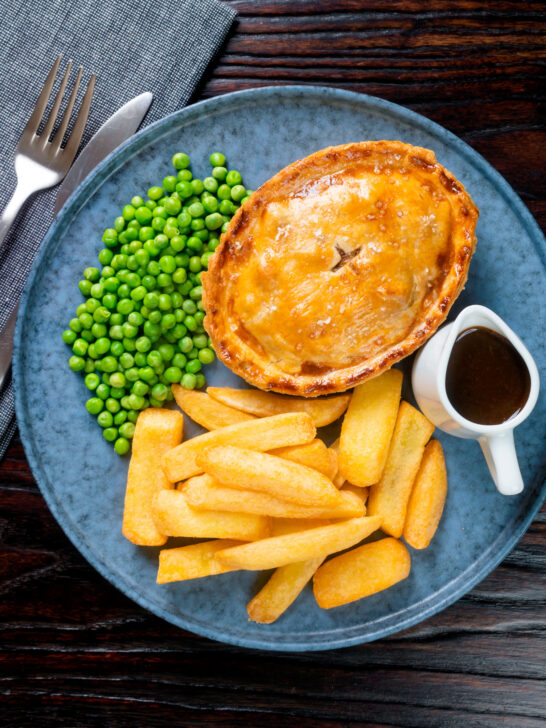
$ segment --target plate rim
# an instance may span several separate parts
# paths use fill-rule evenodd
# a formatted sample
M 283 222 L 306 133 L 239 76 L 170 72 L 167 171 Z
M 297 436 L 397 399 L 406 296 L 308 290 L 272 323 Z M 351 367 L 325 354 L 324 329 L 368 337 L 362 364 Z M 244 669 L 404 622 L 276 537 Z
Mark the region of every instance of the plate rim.
M 22 444 L 33 475 L 50 510 L 65 534 L 87 561 L 110 583 L 140 606 L 180 628 L 232 645 L 262 650 L 288 652 L 321 651 L 370 642 L 404 630 L 441 611 L 467 593 L 505 558 L 528 528 L 546 496 L 546 482 L 517 526 L 491 558 L 491 547 L 482 558 L 475 561 L 464 571 L 437 591 L 412 606 L 407 618 L 393 625 L 381 626 L 374 634 L 361 635 L 362 624 L 319 633 L 313 638 L 312 633 L 302 641 L 284 641 L 281 634 L 264 633 L 263 638 L 234 633 L 174 614 L 155 602 L 153 598 L 137 591 L 124 575 L 107 562 L 89 545 L 85 536 L 59 502 L 54 489 L 41 465 L 32 436 L 32 425 L 27 421 L 23 392 L 17 383 L 23 381 L 23 345 L 26 309 L 43 257 L 57 235 L 62 236 L 87 198 L 88 189 L 95 191 L 126 161 L 125 154 L 131 149 L 128 159 L 158 139 L 170 130 L 170 125 L 177 119 L 192 121 L 192 117 L 201 115 L 204 108 L 214 112 L 225 105 L 230 106 L 239 99 L 266 97 L 279 94 L 285 97 L 322 96 L 337 101 L 373 107 L 422 128 L 456 149 L 458 153 L 490 181 L 519 216 L 544 267 L 546 259 L 546 242 L 541 230 L 526 206 L 506 180 L 482 156 L 454 134 L 435 122 L 409 109 L 381 98 L 337 88 L 312 85 L 283 85 L 241 90 L 201 101 L 167 115 L 133 135 L 98 164 L 68 199 L 39 246 L 21 297 L 14 338 L 13 368 L 15 408 Z M 538 467 L 529 488 L 542 478 L 543 464 Z M 396 611 L 377 621 L 392 620 Z M 327 636 L 342 631 L 343 636 L 331 638 Z M 465 579 L 468 570 L 475 570 L 473 574 Z M 423 608 L 430 599 L 435 603 Z

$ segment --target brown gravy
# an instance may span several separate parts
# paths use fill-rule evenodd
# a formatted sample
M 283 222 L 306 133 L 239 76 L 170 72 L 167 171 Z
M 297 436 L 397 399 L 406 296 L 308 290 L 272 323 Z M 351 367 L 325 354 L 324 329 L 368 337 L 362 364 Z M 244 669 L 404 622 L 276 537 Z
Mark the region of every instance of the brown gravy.
M 502 423 L 514 416 L 523 408 L 529 396 L 530 390 L 530 376 L 526 365 L 520 354 L 505 337 L 486 327 L 476 326 L 462 331 L 456 339 L 448 363 L 446 375 L 446 391 L 451 404 L 463 417 L 478 424 L 493 425 Z

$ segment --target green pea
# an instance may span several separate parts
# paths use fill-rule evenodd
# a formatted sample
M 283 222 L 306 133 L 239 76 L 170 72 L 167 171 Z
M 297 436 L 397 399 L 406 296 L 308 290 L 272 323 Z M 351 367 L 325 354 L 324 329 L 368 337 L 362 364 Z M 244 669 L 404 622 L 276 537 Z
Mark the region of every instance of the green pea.
M 241 184 L 237 184 L 232 187 L 231 192 L 231 199 L 235 202 L 240 202 L 246 194 L 246 189 Z
M 118 242 L 118 235 L 117 231 L 113 228 L 109 228 L 104 231 L 102 238 L 103 243 L 104 242 L 105 246 L 109 248 L 113 248 L 117 246 Z
M 189 361 L 186 366 L 186 372 L 193 374 L 194 374 L 198 373 L 201 369 L 202 368 L 202 364 L 198 358 L 196 358 Z
M 128 439 L 132 439 L 134 435 L 135 427 L 133 423 L 129 422 L 127 422 L 121 427 L 120 428 L 120 435 Z
M 154 186 L 150 188 L 149 188 L 147 193 L 149 198 L 152 200 L 158 200 L 162 197 L 164 192 L 161 186 Z
M 121 410 L 121 406 L 118 400 L 110 396 L 105 402 L 105 406 L 108 412 L 114 415 Z M 114 421 L 111 423 L 114 424 Z
M 176 324 L 176 320 L 173 314 L 167 313 L 162 316 L 161 321 L 161 327 L 163 331 L 167 331 L 173 328 Z
M 84 279 L 79 281 L 78 286 L 81 293 L 86 297 L 90 295 L 92 285 L 91 281 Z
M 134 358 L 131 354 L 127 352 L 123 352 L 119 358 L 119 363 L 122 369 L 127 369 L 131 368 L 134 364 Z
M 128 222 L 134 219 L 135 211 L 135 209 L 133 205 L 129 204 L 123 207 L 122 211 L 122 215 L 124 219 Z
M 143 226 L 139 232 L 139 241 L 144 243 L 155 238 L 157 231 L 151 226 Z M 134 246 L 137 240 L 130 244 Z M 132 249 L 135 250 L 135 248 Z
M 132 410 L 138 410 L 142 409 L 145 403 L 144 397 L 134 394 L 128 396 L 128 400 Z
M 164 403 L 150 396 L 149 400 L 151 408 L 152 407 L 162 407 Z
M 116 371 L 110 377 L 110 386 L 117 387 L 121 388 L 125 386 L 126 380 L 124 374 Z
M 223 166 L 226 164 L 226 159 L 225 155 L 220 152 L 212 152 L 209 158 L 209 161 L 212 167 Z
M 190 360 L 199 358 L 198 357 L 199 351 L 196 346 L 192 346 L 192 349 L 188 352 L 187 356 Z
M 128 382 L 133 382 L 139 380 L 139 370 L 135 367 L 131 367 L 125 371 L 125 377 Z M 137 354 L 134 358 L 135 360 L 135 364 L 138 364 L 137 359 Z
M 196 375 L 189 373 L 187 373 L 182 376 L 181 383 L 182 387 L 191 390 L 195 389 L 197 382 Z
M 135 410 L 130 410 L 128 413 L 128 420 L 131 422 L 136 423 L 138 418 L 139 412 Z
M 193 195 L 200 195 L 204 190 L 204 186 L 202 181 L 198 179 L 193 179 L 191 182 L 192 191 Z
M 93 415 L 97 415 L 103 410 L 104 404 L 103 400 L 97 397 L 93 397 L 88 399 L 86 403 L 86 408 L 89 413 Z
M 110 318 L 110 322 L 111 326 L 117 326 L 122 324 L 124 319 L 123 315 L 118 312 L 112 313 Z
M 226 222 L 222 225 L 221 230 L 221 232 L 224 233 L 226 233 L 228 228 L 229 223 L 227 222 Z
M 103 400 L 106 400 L 110 395 L 110 387 L 103 382 L 96 387 L 96 395 Z
M 208 346 L 208 337 L 204 334 L 198 334 L 193 337 L 193 342 L 195 346 L 199 349 L 202 349 Z
M 203 206 L 201 202 L 194 202 L 188 207 L 188 211 L 192 218 L 199 218 L 203 216 L 205 211 Z
M 76 356 L 83 357 L 86 355 L 88 347 L 88 342 L 80 338 L 74 342 L 72 349 L 73 352 Z
M 159 265 L 161 269 L 165 273 L 172 274 L 176 269 L 176 263 L 174 257 L 169 255 L 163 255 L 159 260 Z
M 111 427 L 113 424 L 113 417 L 112 413 L 106 410 L 103 410 L 98 414 L 97 421 L 100 426 L 104 428 Z
M 157 277 L 157 282 L 160 288 L 165 288 L 172 284 L 172 278 L 170 274 L 164 273 L 160 273 Z
M 151 343 L 150 339 L 146 336 L 140 336 L 136 341 L 136 348 L 138 352 L 145 353 L 151 349 Z
M 227 168 L 223 165 L 215 165 L 212 170 L 212 177 L 219 181 L 223 182 L 225 180 L 228 173 Z
M 97 307 L 94 302 L 103 297 L 104 293 L 104 283 L 103 281 L 93 284 L 90 291 L 92 298 L 88 299 L 86 303 L 86 308 L 90 313 L 94 311 Z
M 68 329 L 63 332 L 62 337 L 65 344 L 71 345 L 76 341 L 77 337 L 77 333 L 71 329 Z
M 179 214 L 181 210 L 182 205 L 179 199 L 172 197 L 168 197 L 163 200 L 163 205 L 169 216 L 175 216 Z
M 206 216 L 205 221 L 206 227 L 210 230 L 215 230 L 221 227 L 223 223 L 222 215 L 216 212 L 214 212 Z
M 139 396 L 144 396 L 148 393 L 149 389 L 149 385 L 143 381 L 137 380 L 133 385 L 130 392 Z
M 152 341 L 157 341 L 161 334 L 161 327 L 157 323 L 153 323 L 149 320 L 145 322 L 143 329 L 144 334 Z
M 152 211 L 147 207 L 141 204 L 135 211 L 135 218 L 137 222 L 141 225 L 146 226 L 151 222 L 153 215 Z
M 127 413 L 124 409 L 120 409 L 117 413 L 114 414 L 114 425 L 119 427 L 125 423 L 127 419 Z
M 118 435 L 118 431 L 117 428 L 113 427 L 108 427 L 103 430 L 103 436 L 108 442 L 112 442 L 115 441 Z
M 222 201 L 226 200 L 230 200 L 231 202 L 231 189 L 227 184 L 223 184 L 219 186 L 217 193 L 217 197 Z
M 153 200 L 149 200 L 145 202 L 145 207 L 146 207 L 152 211 L 154 210 L 157 205 L 157 202 Z
M 168 193 L 172 193 L 175 189 L 177 182 L 177 177 L 170 175 L 164 178 L 162 184 L 164 190 Z
M 130 296 L 132 300 L 138 302 L 143 300 L 147 294 L 147 289 L 142 285 L 140 285 L 131 290 Z
M 172 163 L 175 169 L 180 170 L 185 169 L 190 166 L 190 157 L 185 153 L 180 152 L 175 154 L 172 158 Z
M 211 363 L 215 360 L 215 355 L 213 350 L 207 347 L 200 349 L 198 356 L 200 362 L 206 365 Z
M 152 387 L 151 393 L 152 397 L 157 400 L 162 401 L 166 400 L 167 394 L 167 388 L 164 384 L 159 382 Z
M 198 256 L 194 256 L 190 258 L 189 263 L 189 270 L 194 273 L 201 271 L 202 267 L 201 261 L 199 257 Z
M 156 324 L 160 323 L 163 314 L 162 313 L 159 309 L 155 309 L 148 314 L 148 319 L 151 323 Z
M 179 383 L 181 379 L 183 374 L 180 368 L 175 366 L 171 366 L 165 370 L 164 376 L 169 383 Z
M 87 267 L 83 272 L 84 279 L 94 282 L 98 281 L 100 277 L 100 271 L 95 267 Z
M 234 187 L 236 185 L 240 185 L 242 181 L 242 176 L 238 171 L 234 170 L 230 170 L 226 175 L 225 181 L 230 187 Z
M 100 377 L 95 373 L 88 373 L 84 381 L 87 388 L 92 391 L 96 390 L 100 383 Z
M 195 375 L 196 379 L 196 388 L 200 389 L 204 387 L 206 383 L 206 380 L 204 375 L 200 372 Z

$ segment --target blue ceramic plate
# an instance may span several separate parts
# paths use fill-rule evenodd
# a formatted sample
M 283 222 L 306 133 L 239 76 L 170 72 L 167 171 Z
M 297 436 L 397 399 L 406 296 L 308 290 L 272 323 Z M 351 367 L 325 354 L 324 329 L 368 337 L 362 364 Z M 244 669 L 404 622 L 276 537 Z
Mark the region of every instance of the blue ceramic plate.
M 264 626 L 248 622 L 245 604 L 264 582 L 267 575 L 241 572 L 186 583 L 155 585 L 158 549 L 135 547 L 120 535 L 127 459 L 118 457 L 102 438 L 95 420 L 85 411 L 86 392 L 82 378 L 67 369 L 68 352 L 60 336 L 80 299 L 76 286 L 84 268 L 95 263 L 103 232 L 129 198 L 161 180 L 168 172 L 173 151 L 190 151 L 196 176 L 207 174 L 209 152 L 219 149 L 227 153 L 230 165 L 242 171 L 246 185 L 254 189 L 286 164 L 326 146 L 361 140 L 394 139 L 434 149 L 438 160 L 462 181 L 480 209 L 477 252 L 471 264 L 468 284 L 451 315 L 472 302 L 488 305 L 519 333 L 539 364 L 544 361 L 543 319 L 537 307 L 544 284 L 544 240 L 531 215 L 504 179 L 467 145 L 431 121 L 396 105 L 375 98 L 333 89 L 306 87 L 274 87 L 236 93 L 206 101 L 176 113 L 143 130 L 104 161 L 71 197 L 41 246 L 26 287 L 17 326 L 14 359 L 17 417 L 28 459 L 46 501 L 62 528 L 80 551 L 111 583 L 144 607 L 178 626 L 227 643 L 276 650 L 319 650 L 370 641 L 408 627 L 448 606 L 486 576 L 516 544 L 541 504 L 541 404 L 515 434 L 526 487 L 521 496 L 503 497 L 496 492 L 477 443 L 442 436 L 449 472 L 449 493 L 442 521 L 430 549 L 412 552 L 411 576 L 389 590 L 356 603 L 328 611 L 318 609 L 309 586 L 292 607 L 274 625 Z M 206 370 L 210 384 L 244 384 L 218 362 Z

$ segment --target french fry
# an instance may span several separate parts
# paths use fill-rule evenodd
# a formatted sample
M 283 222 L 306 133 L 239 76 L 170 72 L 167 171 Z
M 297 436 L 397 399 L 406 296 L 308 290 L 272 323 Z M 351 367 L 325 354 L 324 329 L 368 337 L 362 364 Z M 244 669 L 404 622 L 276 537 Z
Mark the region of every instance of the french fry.
M 269 624 L 273 622 L 287 610 L 308 583 L 319 566 L 324 561 L 324 557 L 320 556 L 309 560 L 278 567 L 268 581 L 258 593 L 247 605 L 247 612 L 252 621 L 263 624 Z
M 256 390 L 213 387 L 209 387 L 206 392 L 219 402 L 257 416 L 261 417 L 290 412 L 307 412 L 314 420 L 316 427 L 320 427 L 330 424 L 340 417 L 346 411 L 351 395 L 343 394 L 325 398 L 301 398 Z
M 339 450 L 340 438 L 337 438 L 332 444 L 329 449 L 330 451 L 335 457 L 337 465 L 336 472 L 332 480 L 334 484 L 338 489 L 342 487 L 346 480 L 342 473 L 340 472 L 339 467 Z
M 336 505 L 327 507 L 320 506 L 316 507 L 304 506 L 279 499 L 266 493 L 256 491 L 240 490 L 224 486 L 216 481 L 208 473 L 198 476 L 194 476 L 184 483 L 181 488 L 189 504 L 199 510 L 210 510 L 273 516 L 279 518 L 311 519 L 320 518 L 343 518 L 358 517 L 364 515 L 365 510 L 359 497 L 351 493 L 341 494 L 340 501 Z
M 166 542 L 166 536 L 156 527 L 151 514 L 151 504 L 154 495 L 161 490 L 173 488 L 172 484 L 166 477 L 161 466 L 162 458 L 167 451 L 181 442 L 183 430 L 183 418 L 180 412 L 158 408 L 151 408 L 140 413 L 136 425 L 134 434 L 131 459 L 128 472 L 122 527 L 122 533 L 131 542 L 138 545 L 160 546 Z
M 330 524 L 330 519 L 320 519 L 284 518 L 272 518 L 272 529 L 271 536 L 279 536 L 294 533 L 308 529 Z
M 404 530 L 404 538 L 409 545 L 416 549 L 423 549 L 427 547 L 435 533 L 441 517 L 447 494 L 447 476 L 444 456 L 441 444 L 435 440 L 431 440 L 425 448 L 420 468 L 417 474 L 408 505 Z
M 152 505 L 152 514 L 158 530 L 168 536 L 195 538 L 209 538 L 232 539 L 239 541 L 251 541 L 267 538 L 271 532 L 271 522 L 269 518 L 251 514 L 196 510 L 189 505 L 183 492 L 176 490 L 165 490 L 159 492 L 154 499 Z
M 221 484 L 231 488 L 263 492 L 280 499 L 301 505 L 326 508 L 341 503 L 339 493 L 330 480 L 321 473 L 297 463 L 265 453 L 229 446 L 221 446 L 208 449 L 199 455 L 197 459 L 199 466 Z
M 357 518 L 281 536 L 273 537 L 229 548 L 218 552 L 217 557 L 222 563 L 233 568 L 252 570 L 261 570 L 278 567 L 288 564 L 311 559 L 346 549 L 358 543 L 381 526 L 381 518 Z
M 333 558 L 321 566 L 315 574 L 313 588 L 316 601 L 321 608 L 327 609 L 349 603 L 384 590 L 407 577 L 410 571 L 410 554 L 404 544 L 393 538 L 387 538 L 366 544 Z
M 382 520 L 382 531 L 398 539 L 402 535 L 408 503 L 414 481 L 419 469 L 425 446 L 434 430 L 434 425 L 422 414 L 408 403 L 403 401 L 400 406 L 385 468 L 380 481 L 370 487 L 367 508 L 368 514 L 380 516 Z
M 369 489 L 353 485 L 349 483 L 345 483 L 339 492 L 344 493 L 352 493 L 361 500 L 364 510 L 364 514 L 365 516 L 367 511 L 366 506 L 369 493 Z
M 280 448 L 269 451 L 269 454 L 284 458 L 300 464 L 314 469 L 322 473 L 331 480 L 337 471 L 337 457 L 336 453 L 327 448 L 323 441 L 319 439 L 315 439 L 308 444 L 296 446 Z
M 225 405 L 215 400 L 205 393 L 186 389 L 178 384 L 172 384 L 171 389 L 178 406 L 193 420 L 207 429 L 212 430 L 256 419 L 254 416 Z
M 159 584 L 192 579 L 224 573 L 232 569 L 219 563 L 215 557 L 217 551 L 241 544 L 238 540 L 218 539 L 176 548 L 162 549 L 159 555 L 159 564 L 157 576 L 157 583 Z
M 235 445 L 260 451 L 265 451 L 281 447 L 306 444 L 315 438 L 316 429 L 310 416 L 305 413 L 289 413 L 240 423 L 209 432 L 194 438 L 172 449 L 165 455 L 163 463 L 167 478 L 172 482 L 184 480 L 203 471 L 197 463 L 197 456 L 208 448 L 224 445 Z
M 342 424 L 339 451 L 339 467 L 341 475 L 351 483 L 363 487 L 379 482 L 384 469 L 395 424 L 400 401 L 400 397 L 403 375 L 399 370 L 392 369 L 356 387 Z

